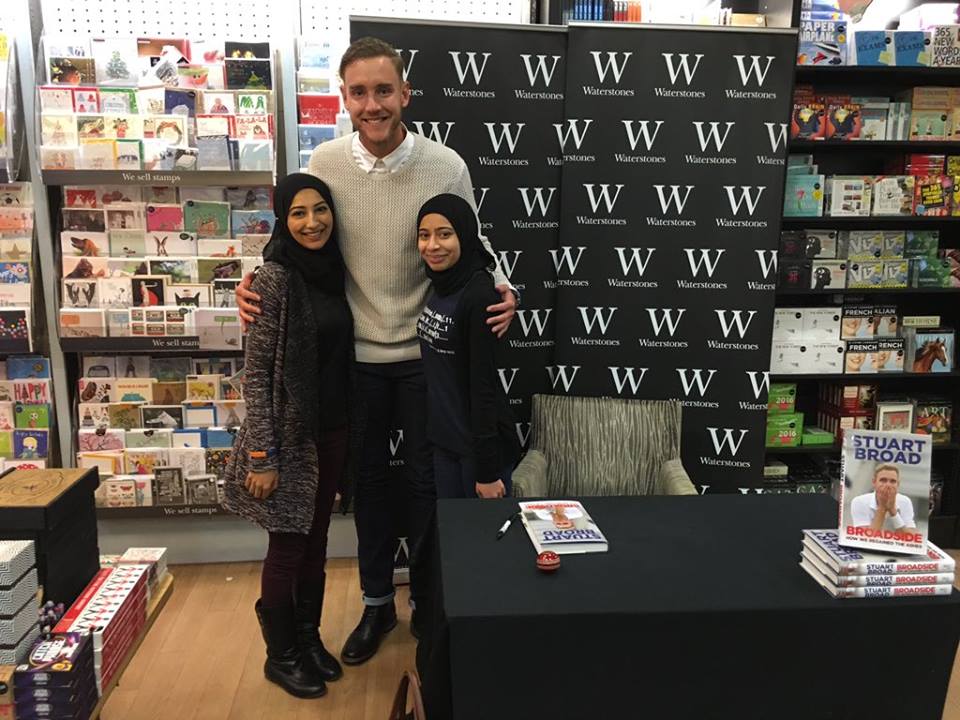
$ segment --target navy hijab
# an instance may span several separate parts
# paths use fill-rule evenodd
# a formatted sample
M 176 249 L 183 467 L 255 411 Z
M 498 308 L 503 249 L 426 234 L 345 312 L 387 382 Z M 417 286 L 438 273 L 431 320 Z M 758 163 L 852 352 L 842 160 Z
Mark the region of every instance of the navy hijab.
M 459 238 L 461 255 L 457 262 L 445 271 L 434 271 L 424 262 L 425 269 L 436 293 L 441 296 L 449 295 L 463 288 L 475 272 L 491 267 L 494 260 L 479 241 L 480 225 L 478 217 L 471 205 L 462 197 L 451 194 L 440 194 L 425 202 L 418 213 L 417 228 L 426 215 L 437 214 L 446 218 Z

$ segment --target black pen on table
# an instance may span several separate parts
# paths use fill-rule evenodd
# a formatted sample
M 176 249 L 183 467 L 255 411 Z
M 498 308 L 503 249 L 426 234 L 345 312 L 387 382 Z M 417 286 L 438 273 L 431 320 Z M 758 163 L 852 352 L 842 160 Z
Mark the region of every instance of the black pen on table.
M 496 536 L 496 540 L 500 540 L 506 533 L 509 529 L 511 525 L 514 521 L 520 517 L 520 511 L 515 513 L 511 514 L 497 532 Z

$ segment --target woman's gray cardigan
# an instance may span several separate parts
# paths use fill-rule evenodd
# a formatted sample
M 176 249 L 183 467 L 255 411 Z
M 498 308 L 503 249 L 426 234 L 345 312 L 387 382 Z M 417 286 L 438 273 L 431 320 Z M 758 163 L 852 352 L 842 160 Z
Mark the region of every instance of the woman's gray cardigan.
M 275 262 L 266 262 L 258 272 L 251 289 L 261 297 L 261 313 L 249 328 L 246 341 L 244 391 L 246 417 L 237 435 L 225 475 L 224 504 L 227 509 L 258 524 L 268 531 L 307 534 L 312 528 L 319 473 L 316 440 L 318 436 L 321 353 L 326 350 L 319 347 L 307 289 L 300 275 Z M 279 478 L 276 490 L 265 500 L 253 499 L 244 486 L 248 470 L 260 471 L 278 469 Z M 348 468 L 341 483 L 341 506 L 345 508 L 348 501 Z M 270 454 L 265 457 L 249 458 L 250 451 Z M 356 437 L 356 427 L 351 423 L 351 438 Z

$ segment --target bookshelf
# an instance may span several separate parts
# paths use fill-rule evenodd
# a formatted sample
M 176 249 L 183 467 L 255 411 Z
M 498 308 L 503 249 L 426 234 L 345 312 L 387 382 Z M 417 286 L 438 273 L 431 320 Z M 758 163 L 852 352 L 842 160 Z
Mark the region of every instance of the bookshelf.
M 887 176 L 907 173 L 906 163 L 912 155 L 960 155 L 960 143 L 955 140 L 872 140 L 792 139 L 788 141 L 789 153 L 810 155 L 823 176 Z M 896 306 L 899 316 L 940 316 L 940 328 L 960 329 L 960 287 L 784 288 L 776 289 L 778 307 L 816 308 L 821 307 L 839 308 L 852 304 Z M 797 66 L 794 87 L 811 86 L 817 96 L 889 97 L 893 101 L 909 96 L 915 87 L 960 87 L 960 71 L 956 68 L 844 66 Z M 875 385 L 877 400 L 934 397 L 952 400 L 955 411 L 960 405 L 960 372 L 954 370 L 944 373 L 894 373 L 848 374 L 840 373 L 770 374 L 770 382 L 797 383 L 796 410 L 804 415 L 804 426 L 817 424 L 821 389 L 825 384 Z M 784 217 L 782 230 L 893 231 L 938 231 L 940 251 L 960 248 L 960 217 L 898 216 L 824 216 L 818 217 Z M 960 441 L 955 413 L 950 441 L 934 445 L 934 469 L 944 480 L 940 515 L 931 518 L 930 527 L 934 542 L 960 548 Z M 830 445 L 803 445 L 787 448 L 767 447 L 766 456 L 800 467 L 813 463 L 836 476 L 841 447 L 837 443 Z M 954 347 L 954 368 L 957 361 Z

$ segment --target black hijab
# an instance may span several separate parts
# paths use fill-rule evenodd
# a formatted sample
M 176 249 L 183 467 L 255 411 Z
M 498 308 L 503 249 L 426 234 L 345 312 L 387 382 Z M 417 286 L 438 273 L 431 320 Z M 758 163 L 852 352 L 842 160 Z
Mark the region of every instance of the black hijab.
M 337 238 L 336 215 L 331 192 L 326 184 L 312 175 L 301 173 L 292 173 L 278 182 L 274 191 L 274 209 L 276 220 L 270 240 L 263 250 L 263 260 L 276 262 L 300 273 L 306 283 L 332 295 L 342 295 L 344 291 L 344 265 Z M 287 218 L 296 193 L 305 189 L 315 189 L 329 205 L 334 221 L 334 226 L 328 242 L 321 249 L 311 250 L 299 244 L 289 231 L 287 224 Z
M 445 296 L 460 290 L 476 272 L 490 267 L 494 260 L 484 248 L 479 238 L 480 224 L 477 214 L 468 202 L 460 196 L 449 194 L 440 194 L 425 202 L 419 212 L 417 222 L 418 229 L 423 218 L 429 214 L 437 214 L 446 218 L 459 238 L 460 248 L 460 257 L 454 265 L 443 271 L 434 271 L 424 262 L 426 273 L 438 295 Z

